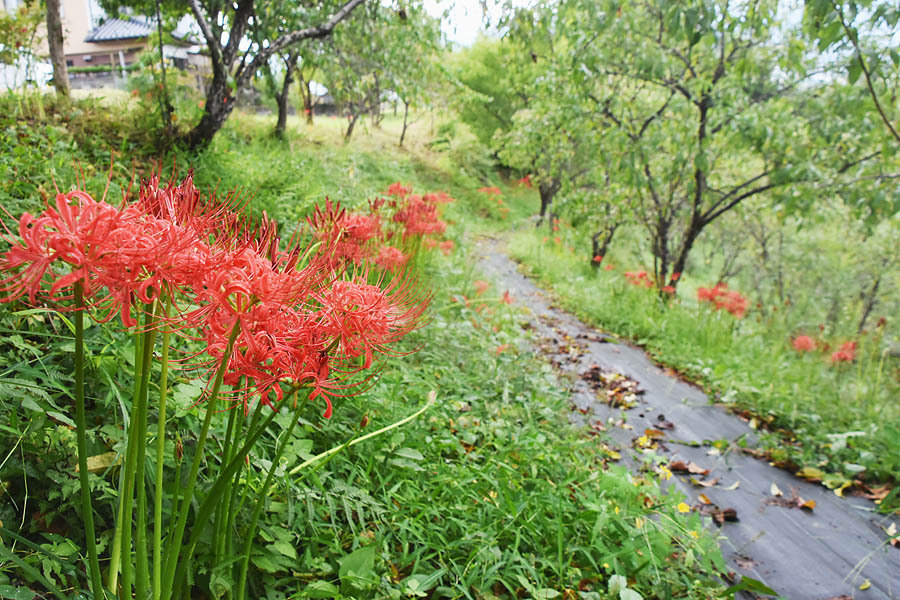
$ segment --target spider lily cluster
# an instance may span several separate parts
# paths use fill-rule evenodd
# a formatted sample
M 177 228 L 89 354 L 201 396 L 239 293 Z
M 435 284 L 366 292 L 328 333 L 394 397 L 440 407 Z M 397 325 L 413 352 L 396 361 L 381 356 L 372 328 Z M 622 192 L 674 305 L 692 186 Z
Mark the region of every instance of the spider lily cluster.
M 22 214 L 15 229 L 1 235 L 10 248 L 0 255 L 0 302 L 26 301 L 73 313 L 76 340 L 75 399 L 83 514 L 92 591 L 96 599 L 109 595 L 165 598 L 186 596 L 185 575 L 203 530 L 214 528 L 213 564 L 223 561 L 238 579 L 236 597 L 243 596 L 256 519 L 284 447 L 282 442 L 243 537 L 242 559 L 233 567 L 233 487 L 251 449 L 281 406 L 300 412 L 299 396 L 323 403 L 324 418 L 332 417 L 332 399 L 358 392 L 377 370 L 380 356 L 396 353 L 395 343 L 422 324 L 429 297 L 409 267 L 417 252 L 447 228 L 439 217 L 440 205 L 452 199 L 444 194 L 413 195 L 408 187 L 392 184 L 387 198 L 372 202 L 367 213 L 351 213 L 326 200 L 284 245 L 273 220 L 247 218 L 244 198 L 233 193 L 221 198 L 199 191 L 190 172 L 182 182 L 163 184 L 156 175 L 142 182 L 136 199 L 113 206 L 80 190 L 59 194 L 40 215 Z M 83 315 L 103 323 L 117 318 L 135 336 L 136 374 L 124 463 L 120 476 L 116 526 L 105 587 L 101 582 L 86 461 L 83 354 Z M 169 366 L 206 383 L 198 402 L 207 408 L 186 483 L 176 481 L 162 468 L 179 457 L 165 455 L 166 402 Z M 143 485 L 147 457 L 149 386 L 159 336 L 162 358 L 159 372 L 152 541 L 148 543 L 146 521 L 150 509 Z M 204 474 L 211 482 L 204 497 L 194 497 L 213 414 L 221 414 L 219 402 L 231 408 L 219 465 Z M 196 349 L 170 362 L 169 349 L 178 338 Z M 162 499 L 174 485 L 171 515 L 162 514 Z M 298 417 L 296 413 L 284 441 L 288 440 Z

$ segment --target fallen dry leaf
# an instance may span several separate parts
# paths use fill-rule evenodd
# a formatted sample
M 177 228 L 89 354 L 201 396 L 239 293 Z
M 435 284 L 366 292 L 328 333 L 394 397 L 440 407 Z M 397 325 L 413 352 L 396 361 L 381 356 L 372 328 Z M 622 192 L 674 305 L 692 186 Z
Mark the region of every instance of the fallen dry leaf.
M 114 452 L 107 452 L 107 453 L 91 456 L 87 458 L 87 471 L 95 473 L 105 470 L 120 461 L 117 461 L 118 453 Z M 79 472 L 79 465 L 75 464 L 75 473 Z
M 698 499 L 702 504 L 707 505 L 712 504 L 712 501 L 704 494 L 702 493 L 698 495 Z
M 724 488 L 726 490 L 731 491 L 737 489 L 740 485 L 740 480 L 737 480 L 731 485 Z
M 701 487 L 707 487 L 705 488 L 714 487 L 718 482 L 720 478 L 714 478 L 710 480 L 706 481 L 702 481 L 695 478 L 690 478 L 690 483 L 696 486 Z
M 871 584 L 870 580 L 866 579 L 859 587 L 859 591 L 864 591 L 870 588 Z
M 783 496 L 783 492 L 778 487 L 775 483 L 772 483 L 770 487 L 770 491 L 771 495 L 775 497 L 779 497 Z
M 705 469 L 693 462 L 685 463 L 682 461 L 672 461 L 669 465 L 669 469 L 673 472 L 690 473 L 692 474 L 705 475 L 709 474 L 709 469 Z

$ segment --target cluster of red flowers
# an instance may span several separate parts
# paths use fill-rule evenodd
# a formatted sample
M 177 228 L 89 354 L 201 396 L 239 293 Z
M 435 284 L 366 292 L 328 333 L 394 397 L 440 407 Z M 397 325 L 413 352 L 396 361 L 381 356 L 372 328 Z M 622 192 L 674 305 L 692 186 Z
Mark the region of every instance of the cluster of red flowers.
M 655 286 L 647 271 L 646 270 L 636 271 L 637 272 L 627 271 L 623 274 L 630 284 L 641 287 L 651 288 Z
M 25 213 L 18 220 L 17 236 L 8 231 L 2 237 L 11 247 L 0 256 L 0 303 L 27 297 L 30 303 L 53 303 L 70 310 L 75 285 L 80 285 L 91 315 L 102 322 L 119 314 L 126 328 L 138 327 L 134 310 L 150 314 L 152 303 L 168 296 L 175 305 L 174 317 L 158 316 L 154 323 L 205 343 L 203 352 L 184 362 L 184 369 L 202 377 L 216 371 L 225 359 L 229 338 L 235 331 L 236 337 L 224 370 L 224 382 L 232 387 L 233 403 L 245 405 L 254 392 L 265 405 L 283 394 L 282 385 L 311 388 L 310 398 L 324 397 L 326 418 L 332 413 L 330 397 L 347 393 L 361 382 L 351 376 L 372 367 L 377 354 L 390 353 L 392 344 L 419 326 L 429 299 L 404 270 L 388 279 L 366 265 L 350 270 L 336 256 L 356 261 L 379 234 L 379 216 L 350 214 L 329 203 L 310 219 L 317 243 L 304 248 L 299 233 L 282 249 L 275 223 L 264 216 L 256 224 L 243 214 L 243 200 L 235 194 L 221 199 L 199 192 L 189 175 L 179 184 L 161 185 L 158 176 L 142 182 L 137 199 L 116 207 L 95 199 L 81 190 L 55 196 L 55 203 L 37 216 Z M 396 248 L 382 247 L 372 262 L 397 267 L 406 260 Z
M 478 189 L 478 192 L 483 193 L 489 195 L 501 195 L 501 190 L 497 187 L 483 187 Z
M 706 288 L 702 287 L 698 288 L 697 295 L 699 301 L 712 303 L 716 310 L 725 310 L 737 318 L 740 319 L 744 317 L 749 306 L 748 300 L 738 292 L 733 290 L 729 290 L 724 283 L 719 283 L 711 288 Z
M 517 180 L 516 183 L 521 186 L 528 188 L 533 188 L 533 183 L 530 174 L 526 174 L 525 176 Z
M 806 335 L 798 335 L 792 339 L 791 344 L 794 349 L 802 354 L 819 350 L 827 354 L 830 350 L 830 346 L 827 342 L 818 341 L 810 336 Z M 856 341 L 851 340 L 841 344 L 837 350 L 830 353 L 828 360 L 831 364 L 835 364 L 845 362 L 851 362 L 855 359 L 858 346 Z

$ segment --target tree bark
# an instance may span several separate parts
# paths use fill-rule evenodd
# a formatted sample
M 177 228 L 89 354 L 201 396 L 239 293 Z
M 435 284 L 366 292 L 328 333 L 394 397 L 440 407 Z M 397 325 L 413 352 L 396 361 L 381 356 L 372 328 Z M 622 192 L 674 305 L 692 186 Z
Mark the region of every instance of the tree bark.
M 64 41 L 60 11 L 60 0 L 46 0 L 46 13 L 47 35 L 50 57 L 53 73 L 54 86 L 58 95 L 69 97 L 70 91 L 68 75 L 63 46 Z
M 550 206 L 554 198 L 560 187 L 559 181 L 555 179 L 547 181 L 542 180 L 539 185 L 540 207 L 539 219 L 538 220 L 536 226 L 540 226 L 546 216 Z
M 249 85 L 254 75 L 265 66 L 273 55 L 289 48 L 306 39 L 320 39 L 330 36 L 334 28 L 366 0 L 349 0 L 326 21 L 320 25 L 290 32 L 278 38 L 263 48 L 255 47 L 238 58 L 242 52 L 240 46 L 251 18 L 255 15 L 254 0 L 239 0 L 233 7 L 234 13 L 226 16 L 230 19 L 231 27 L 228 33 L 228 41 L 223 45 L 210 23 L 215 23 L 221 13 L 214 11 L 212 18 L 204 13 L 199 0 L 188 0 L 194 17 L 206 41 L 213 73 L 213 78 L 208 91 L 203 115 L 197 125 L 183 139 L 191 149 L 196 150 L 207 146 L 215 134 L 224 124 L 235 105 L 229 80 L 233 81 L 234 95 Z
M 351 116 L 344 138 L 344 143 L 347 144 L 350 140 L 356 123 L 359 118 L 359 114 L 357 112 Z
M 285 71 L 284 78 L 280 92 L 276 96 L 276 100 L 278 111 L 278 117 L 275 130 L 276 137 L 280 138 L 284 138 L 286 127 L 289 93 L 289 88 L 293 81 L 293 76 L 297 59 L 297 55 L 290 53 L 285 59 Z
M 591 238 L 592 245 L 591 266 L 595 268 L 599 268 L 601 262 L 594 261 L 594 257 L 598 256 L 605 257 L 607 253 L 615 233 L 620 224 L 616 223 L 596 232 Z
M 409 125 L 408 121 L 409 103 L 404 100 L 404 112 L 402 129 L 400 138 L 398 146 L 402 148 L 404 141 L 405 137 Z

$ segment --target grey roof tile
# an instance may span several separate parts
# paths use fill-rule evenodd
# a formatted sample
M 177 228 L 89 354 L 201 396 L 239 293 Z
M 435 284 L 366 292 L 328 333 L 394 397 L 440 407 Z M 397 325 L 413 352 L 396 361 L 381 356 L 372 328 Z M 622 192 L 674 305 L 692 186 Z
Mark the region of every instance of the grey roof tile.
M 153 30 L 153 25 L 148 21 L 139 20 L 135 18 L 128 18 L 126 19 L 108 19 L 101 25 L 91 31 L 85 39 L 86 42 L 104 42 L 120 40 L 143 38 L 149 36 Z

